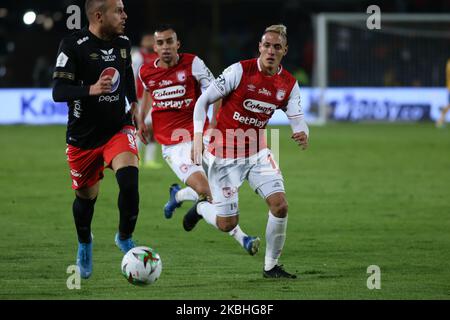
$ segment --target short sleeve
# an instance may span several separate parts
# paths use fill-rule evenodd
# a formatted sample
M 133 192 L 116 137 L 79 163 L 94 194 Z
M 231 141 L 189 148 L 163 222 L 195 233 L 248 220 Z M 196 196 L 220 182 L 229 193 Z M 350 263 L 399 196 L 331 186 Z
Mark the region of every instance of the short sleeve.
M 237 88 L 242 78 L 243 70 L 241 63 L 235 63 L 224 70 L 220 76 L 213 81 L 214 86 L 223 97 L 227 96 L 231 92 Z
M 75 81 L 77 64 L 76 60 L 76 56 L 73 44 L 67 39 L 63 39 L 60 44 L 57 56 L 56 63 L 53 75 L 53 79 L 63 79 L 73 81 Z
M 287 105 L 285 109 L 285 112 L 288 118 L 291 119 L 299 117 L 302 117 L 304 114 L 303 109 L 301 105 L 300 93 L 300 89 L 298 83 L 296 82 L 291 91 Z
M 192 74 L 199 84 L 202 92 L 206 91 L 206 90 L 214 79 L 213 75 L 202 59 L 201 59 L 196 56 L 193 61 L 192 66 Z

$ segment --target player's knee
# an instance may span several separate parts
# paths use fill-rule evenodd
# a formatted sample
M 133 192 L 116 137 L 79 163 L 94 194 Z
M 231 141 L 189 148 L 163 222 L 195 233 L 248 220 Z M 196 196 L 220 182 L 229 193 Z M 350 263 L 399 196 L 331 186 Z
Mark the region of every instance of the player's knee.
M 133 192 L 137 190 L 138 190 L 138 168 L 137 168 L 133 166 L 128 166 L 117 170 L 116 174 L 116 178 L 121 192 L 126 192 L 124 193 Z
M 199 196 L 199 198 L 206 198 L 210 197 L 210 191 L 208 187 L 203 186 L 196 188 L 196 190 L 195 190 Z
M 287 201 L 283 199 L 272 204 L 271 203 L 270 209 L 271 213 L 276 217 L 280 218 L 284 218 L 287 216 L 288 210 L 288 205 Z
M 228 232 L 232 230 L 236 227 L 237 223 L 237 219 L 220 219 L 217 221 L 217 225 L 220 230 L 224 232 Z

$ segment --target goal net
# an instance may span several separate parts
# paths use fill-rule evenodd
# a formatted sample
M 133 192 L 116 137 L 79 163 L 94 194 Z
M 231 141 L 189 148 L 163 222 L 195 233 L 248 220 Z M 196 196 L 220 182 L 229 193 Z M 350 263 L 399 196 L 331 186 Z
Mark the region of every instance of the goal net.
M 338 14 L 319 14 L 314 18 L 316 47 L 315 54 L 315 68 L 313 78 L 317 98 L 316 109 L 318 123 L 324 123 L 327 119 L 327 105 L 325 97 L 326 90 L 330 88 L 343 87 L 444 87 L 446 79 L 445 69 L 446 63 L 450 56 L 450 14 L 381 14 L 381 29 L 369 29 L 366 24 L 369 14 Z

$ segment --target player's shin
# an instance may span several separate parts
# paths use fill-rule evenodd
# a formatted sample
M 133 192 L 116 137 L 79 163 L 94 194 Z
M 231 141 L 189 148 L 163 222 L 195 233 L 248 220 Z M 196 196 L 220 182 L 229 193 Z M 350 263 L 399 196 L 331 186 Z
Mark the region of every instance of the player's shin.
M 90 243 L 92 239 L 91 238 L 91 223 L 93 216 L 94 211 L 94 207 L 96 200 L 96 198 L 92 200 L 88 199 L 81 199 L 77 195 L 73 203 L 73 214 L 77 232 L 79 243 Z
M 187 187 L 180 190 L 176 193 L 175 198 L 177 202 L 190 201 L 197 201 L 198 199 L 199 198 L 197 193 L 191 187 Z
M 287 221 L 287 215 L 285 218 L 281 218 L 275 217 L 269 210 L 269 215 L 266 230 L 266 242 L 265 263 L 264 268 L 266 271 L 271 270 L 274 266 L 278 264 L 278 260 L 281 254 L 285 241 L 286 237 Z
M 138 173 L 138 168 L 133 166 L 129 166 L 117 170 L 116 177 L 119 187 L 118 206 L 120 213 L 119 233 L 119 237 L 122 241 L 131 237 L 136 225 L 139 209 Z
M 207 223 L 215 227 L 216 228 L 218 228 L 216 218 L 216 210 L 215 206 L 207 201 L 202 201 L 197 204 L 197 211 L 204 219 Z
M 246 233 L 244 233 L 238 224 L 237 226 L 227 233 L 231 236 L 242 246 L 244 246 L 244 238 L 248 236 Z

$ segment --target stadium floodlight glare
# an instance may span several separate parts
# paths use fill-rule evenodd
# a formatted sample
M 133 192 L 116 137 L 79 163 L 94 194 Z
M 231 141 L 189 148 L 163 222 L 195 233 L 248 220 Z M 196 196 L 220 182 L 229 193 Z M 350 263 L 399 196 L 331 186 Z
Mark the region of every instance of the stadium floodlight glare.
M 8 14 L 8 10 L 5 8 L 0 8 L 0 18 L 3 18 L 7 16 Z
M 33 11 L 29 11 L 25 13 L 23 17 L 23 21 L 26 25 L 30 25 L 34 23 L 36 19 L 36 13 Z
M 47 17 L 47 19 L 46 17 L 43 23 L 43 26 L 45 30 L 49 30 L 53 27 L 54 23 L 52 18 Z

